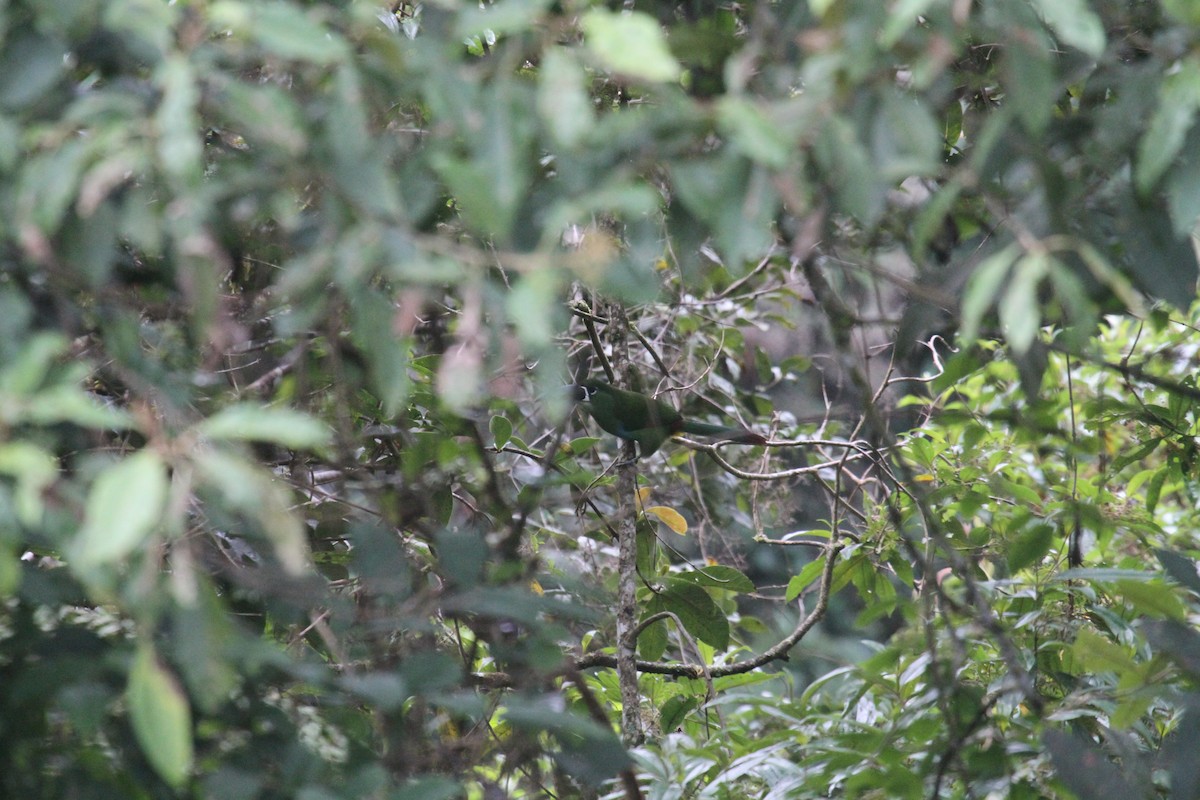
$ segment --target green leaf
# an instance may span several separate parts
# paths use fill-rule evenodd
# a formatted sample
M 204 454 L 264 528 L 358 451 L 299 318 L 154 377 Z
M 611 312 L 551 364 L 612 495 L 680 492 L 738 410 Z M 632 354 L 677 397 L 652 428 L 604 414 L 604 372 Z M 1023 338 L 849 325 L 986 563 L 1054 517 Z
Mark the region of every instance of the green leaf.
M 1040 561 L 1048 552 L 1053 542 L 1056 530 L 1051 524 L 1037 524 L 1025 531 L 1013 541 L 1009 548 L 1008 557 L 1008 566 L 1010 573 L 1015 573 Z
M 1148 195 L 1178 155 L 1200 107 L 1200 58 L 1190 58 L 1179 62 L 1178 69 L 1165 77 L 1162 82 L 1158 104 L 1147 129 L 1138 143 L 1138 156 L 1135 174 L 1138 191 Z
M 460 13 L 456 27 L 456 36 L 461 39 L 479 35 L 481 31 L 487 30 L 499 34 L 510 34 L 526 30 L 533 26 L 553 0 L 501 0 L 501 2 L 477 5 L 469 4 Z
M 1006 339 L 1018 355 L 1028 352 L 1036 337 L 1041 324 L 1040 306 L 1037 300 L 1038 286 L 1050 267 L 1051 257 L 1041 253 L 1030 253 L 1016 262 L 1012 279 L 999 303 L 999 317 L 1005 329 Z
M 821 575 L 825 564 L 824 559 L 818 558 L 811 561 L 802 568 L 800 572 L 789 580 L 785 593 L 785 601 L 790 603 L 798 598 L 803 591 Z
M 705 590 L 691 583 L 673 578 L 669 578 L 665 589 L 659 596 L 662 600 L 665 609 L 676 614 L 689 633 L 719 650 L 728 648 L 730 632 L 728 620 Z
M 494 446 L 498 449 L 503 448 L 511 439 L 513 428 L 511 422 L 505 417 L 497 415 L 492 417 L 489 424 L 490 431 L 494 440 Z
M 89 565 L 110 563 L 120 560 L 141 546 L 161 520 L 169 483 L 165 464 L 156 452 L 143 449 L 101 472 L 92 485 L 87 501 L 84 525 L 78 536 L 76 554 L 82 563 Z
M 327 426 L 310 416 L 286 407 L 272 407 L 249 404 L 236 404 L 223 409 L 196 426 L 197 432 L 208 439 L 271 442 L 293 449 L 311 449 L 324 446 L 330 441 L 331 432 Z
M 1173 550 L 1161 549 L 1156 549 L 1155 553 L 1168 575 L 1179 584 L 1200 596 L 1200 574 L 1197 562 L 1193 559 Z
M 12 31 L 6 30 L 6 40 L 0 54 L 0 107 L 8 109 L 19 109 L 34 103 L 51 90 L 66 70 L 67 47 L 60 40 L 36 33 L 28 28 L 18 28 Z
M 43 492 L 57 479 L 59 472 L 59 461 L 50 453 L 28 441 L 15 441 L 0 444 L 0 474 L 13 478 L 16 482 L 15 505 L 17 519 L 25 525 L 36 526 L 40 520 L 44 509 Z
M 571 50 L 556 46 L 546 51 L 539 66 L 537 106 L 540 117 L 557 143 L 566 148 L 570 149 L 580 144 L 594 127 L 596 112 L 587 90 L 588 76 Z
M 717 117 L 720 128 L 730 139 L 735 147 L 744 155 L 773 169 L 781 169 L 787 165 L 795 150 L 794 145 L 781 125 L 771 119 L 761 105 L 741 96 L 725 95 L 717 101 Z
M 637 11 L 619 13 L 593 7 L 582 16 L 581 25 L 586 37 L 587 47 L 603 66 L 619 74 L 652 82 L 678 81 L 683 69 L 671 54 L 662 29 L 654 18 L 647 14 Z
M 349 50 L 342 38 L 314 19 L 300 5 L 282 2 L 240 2 L 236 0 L 222 0 L 211 5 L 208 12 L 214 25 L 230 29 L 236 33 L 249 34 L 267 51 L 282 58 L 306 61 L 317 64 L 329 64 L 349 56 Z
M 735 568 L 721 565 L 713 565 L 672 575 L 673 579 L 691 582 L 698 586 L 720 589 L 737 593 L 750 593 L 755 591 L 755 587 L 752 581 L 743 573 Z
M 997 302 L 1001 287 L 1008 279 L 1012 266 L 1020 255 L 1020 247 L 1014 243 L 984 259 L 971 275 L 961 306 L 962 328 L 962 338 L 970 343 L 977 340 L 984 313 Z
M 1076 660 L 1085 672 L 1114 672 L 1120 676 L 1136 669 L 1136 663 L 1125 648 L 1105 638 L 1088 628 L 1084 628 L 1079 631 L 1072 649 Z
M 703 697 L 695 695 L 675 695 L 667 700 L 660 709 L 660 725 L 664 734 L 675 732 L 682 725 L 688 714 L 699 707 Z
M 1106 46 L 1106 37 L 1103 22 L 1091 8 L 1087 0 L 1034 0 L 1034 5 L 1046 23 L 1060 38 L 1063 42 L 1082 51 L 1093 58 L 1098 57 L 1103 53 Z
M 129 676 L 126 693 L 133 730 L 147 759 L 165 782 L 179 788 L 191 772 L 194 758 L 190 708 L 186 697 L 174 676 L 163 667 L 151 645 L 146 643 L 139 646 Z
M 263 468 L 236 455 L 212 448 L 203 448 L 191 455 L 201 481 L 217 491 L 216 501 L 256 521 L 260 529 L 271 543 L 280 562 L 293 576 L 305 572 L 309 562 L 306 532 L 302 522 L 291 509 L 291 500 L 286 487 Z
M 166 173 L 190 185 L 198 183 L 203 176 L 203 132 L 196 109 L 199 99 L 199 89 L 191 65 L 185 56 L 176 54 L 169 57 L 161 66 L 158 80 L 163 96 L 154 119 L 158 135 L 157 148 L 160 164 Z
M 873 160 L 882 179 L 886 181 L 901 181 L 913 175 L 928 175 L 937 171 L 942 161 L 943 141 L 942 134 L 926 106 L 913 96 L 896 91 L 885 93 L 872 125 L 870 143 Z
M 1175 591 L 1158 580 L 1152 581 L 1116 581 L 1115 588 L 1117 592 L 1140 612 L 1149 616 L 1180 620 L 1186 619 L 1187 609 Z
M 656 661 L 662 658 L 668 644 L 668 621 L 663 619 L 649 625 L 639 634 L 637 645 L 638 654 L 641 659 L 649 661 Z M 665 604 L 657 597 L 647 605 L 645 618 L 666 610 Z

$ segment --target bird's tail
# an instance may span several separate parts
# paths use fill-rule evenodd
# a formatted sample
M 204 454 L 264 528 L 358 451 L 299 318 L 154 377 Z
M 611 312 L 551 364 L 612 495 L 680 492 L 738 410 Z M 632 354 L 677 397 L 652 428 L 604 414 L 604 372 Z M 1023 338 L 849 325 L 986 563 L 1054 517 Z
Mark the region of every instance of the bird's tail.
M 680 431 L 687 433 L 709 437 L 723 441 L 745 444 L 762 445 L 767 443 L 767 439 L 758 433 L 749 430 L 685 420 Z

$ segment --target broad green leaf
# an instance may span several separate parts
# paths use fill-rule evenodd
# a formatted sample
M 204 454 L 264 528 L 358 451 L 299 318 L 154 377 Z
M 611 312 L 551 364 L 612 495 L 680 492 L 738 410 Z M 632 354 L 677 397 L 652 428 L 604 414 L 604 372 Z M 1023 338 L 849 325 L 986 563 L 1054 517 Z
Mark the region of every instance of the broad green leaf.
M 1158 104 L 1147 129 L 1139 141 L 1137 167 L 1135 174 L 1138 190 L 1144 194 L 1149 194 L 1177 157 L 1200 108 L 1200 58 L 1189 58 L 1180 62 L 1177 70 L 1166 76 L 1162 81 Z
M 1161 5 L 1166 12 L 1180 22 L 1195 27 L 1200 25 L 1200 3 L 1195 0 L 1162 0 Z
M 1050 267 L 1052 258 L 1046 254 L 1027 254 L 1018 261 L 1013 270 L 1013 278 L 999 302 L 999 316 L 1005 330 L 1005 336 L 1016 354 L 1025 354 L 1033 344 L 1041 324 L 1041 316 L 1037 293 L 1038 287 Z
M 1006 50 L 1003 59 L 1004 74 L 1008 82 L 1020 90 L 1013 92 L 1009 100 L 1013 109 L 1029 131 L 1040 135 L 1054 116 L 1062 90 L 1053 53 L 1053 44 L 1044 36 L 1035 35 L 1031 34 L 1028 41 L 1013 42 Z
M 1100 672 L 1109 671 L 1122 675 L 1137 668 L 1136 663 L 1125 648 L 1101 636 L 1090 629 L 1084 628 L 1079 631 L 1073 646 L 1073 651 L 1079 665 L 1087 672 Z
M 1050 524 L 1038 524 L 1021 533 L 1008 547 L 1008 566 L 1010 573 L 1015 573 L 1040 561 L 1048 552 L 1054 540 L 1056 529 Z
M 730 631 L 728 620 L 705 590 L 691 583 L 672 578 L 667 581 L 666 589 L 659 595 L 666 610 L 675 613 L 690 634 L 719 650 L 728 648 Z
M 537 104 L 539 115 L 557 143 L 569 149 L 579 144 L 594 127 L 596 112 L 587 90 L 588 76 L 571 51 L 557 46 L 544 52 L 539 68 Z
M 717 120 L 722 131 L 726 133 L 735 147 L 744 155 L 773 169 L 782 169 L 789 161 L 796 149 L 794 142 L 790 141 L 785 131 L 777 121 L 771 119 L 760 105 L 745 97 L 740 96 L 724 95 L 717 102 Z
M 674 732 L 682 725 L 687 715 L 700 706 L 703 695 L 675 695 L 667 700 L 660 709 L 660 723 L 662 731 L 666 734 Z
M 901 181 L 910 176 L 934 174 L 941 165 L 943 150 L 943 136 L 926 106 L 917 98 L 897 91 L 885 93 L 872 126 L 870 141 L 872 159 L 884 181 Z
M 329 442 L 332 433 L 328 427 L 309 415 L 284 407 L 270 407 L 251 404 L 236 404 L 223 409 L 196 426 L 197 432 L 208 439 L 270 442 L 294 449 L 311 449 L 323 446 Z
M 1168 575 L 1178 583 L 1200 596 L 1200 573 L 1197 562 L 1193 559 L 1173 550 L 1157 549 L 1155 553 Z
M 1050 28 L 1060 37 L 1063 42 L 1082 51 L 1092 57 L 1100 57 L 1106 46 L 1106 36 L 1103 22 L 1092 9 L 1087 0 L 1034 0 L 1034 5 Z
M 77 557 L 85 564 L 105 564 L 120 560 L 142 545 L 160 522 L 169 485 L 166 466 L 155 451 L 143 449 L 104 469 L 94 481 L 88 495 L 84 525 L 77 538 Z
M 526 30 L 534 25 L 553 0 L 502 0 L 498 2 L 478 5 L 469 4 L 460 12 L 456 27 L 456 35 L 461 39 L 478 35 L 483 30 L 489 30 L 497 34 L 510 34 Z
M 1140 612 L 1152 617 L 1161 617 L 1176 620 L 1184 620 L 1187 615 L 1187 609 L 1175 591 L 1158 580 L 1148 582 L 1118 580 L 1115 585 L 1116 591 Z
M 58 333 L 42 332 L 30 337 L 12 360 L 0 372 L 0 393 L 14 395 L 26 395 L 33 394 L 44 385 L 47 375 L 55 361 L 65 354 L 67 346 L 66 339 Z M 4 397 L 0 396 L 0 414 L 5 411 Z
M 824 567 L 824 559 L 818 558 L 811 561 L 802 568 L 800 572 L 789 580 L 785 593 L 785 601 L 791 603 L 821 575 Z
M 14 478 L 16 483 L 15 504 L 16 515 L 19 521 L 31 527 L 39 523 L 44 508 L 43 491 L 58 478 L 59 468 L 58 460 L 50 453 L 28 441 L 14 441 L 0 444 L 0 474 Z
M 1013 265 L 1020 255 L 1020 247 L 1014 243 L 987 257 L 974 271 L 969 281 L 961 306 L 962 328 L 962 337 L 969 342 L 973 342 L 978 336 L 983 317 L 986 311 L 997 303 L 1001 288 L 1007 280 Z
M 191 772 L 194 758 L 190 707 L 186 696 L 173 675 L 164 668 L 150 644 L 142 644 L 138 648 L 129 676 L 126 693 L 132 727 L 143 752 L 160 777 L 170 785 L 180 788 Z
M 55 38 L 35 33 L 28 27 L 19 27 L 14 30 L 6 30 L 6 40 L 0 54 L 0 107 L 7 109 L 20 109 L 35 102 L 54 86 L 67 69 L 66 55 L 68 51 L 65 43 Z
M 267 51 L 282 58 L 306 61 L 318 64 L 328 64 L 346 57 L 350 52 L 343 39 L 310 16 L 303 6 L 282 2 L 242 2 L 238 0 L 221 0 L 210 6 L 208 14 L 215 25 L 226 27 L 237 33 L 250 35 Z
M 638 654 L 641 659 L 649 661 L 657 661 L 661 659 L 667 647 L 669 639 L 668 621 L 664 619 L 655 622 L 643 629 L 638 638 L 637 645 Z M 647 605 L 644 618 L 666 610 L 665 605 L 657 596 Z
M 586 12 L 581 21 L 588 48 L 604 66 L 619 74 L 654 82 L 676 81 L 683 70 L 669 50 L 664 33 L 656 20 L 649 15 L 638 11 L 614 12 L 594 7 Z
M 510 441 L 513 429 L 512 424 L 506 417 L 496 415 L 491 418 L 489 427 L 494 439 L 494 445 L 497 449 L 501 449 Z
M 700 586 L 719 589 L 739 593 L 749 593 L 755 590 L 754 584 L 746 575 L 736 568 L 722 565 L 711 565 L 679 573 L 673 574 L 673 579 L 688 581 Z
M 164 171 L 188 185 L 195 185 L 203 176 L 203 132 L 196 109 L 200 92 L 191 64 L 183 55 L 172 55 L 161 66 L 158 81 L 163 96 L 155 116 L 155 126 L 158 135 L 157 148 L 160 163 Z
M 900 0 L 891 5 L 888 16 L 888 21 L 879 35 L 879 43 L 886 48 L 893 47 L 907 31 L 917 24 L 918 20 L 937 0 Z

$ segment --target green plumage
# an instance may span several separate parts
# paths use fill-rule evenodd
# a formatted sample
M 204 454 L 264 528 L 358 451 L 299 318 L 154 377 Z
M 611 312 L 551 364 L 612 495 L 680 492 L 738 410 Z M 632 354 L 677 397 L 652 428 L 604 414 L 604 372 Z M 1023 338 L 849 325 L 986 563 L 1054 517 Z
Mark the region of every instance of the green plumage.
M 648 456 L 657 451 L 668 437 L 680 433 L 717 437 L 729 441 L 751 444 L 763 444 L 767 441 L 760 435 L 747 430 L 686 420 L 678 411 L 666 403 L 636 392 L 619 389 L 603 382 L 594 380 L 572 385 L 574 397 L 603 430 L 620 438 L 637 442 L 639 456 Z

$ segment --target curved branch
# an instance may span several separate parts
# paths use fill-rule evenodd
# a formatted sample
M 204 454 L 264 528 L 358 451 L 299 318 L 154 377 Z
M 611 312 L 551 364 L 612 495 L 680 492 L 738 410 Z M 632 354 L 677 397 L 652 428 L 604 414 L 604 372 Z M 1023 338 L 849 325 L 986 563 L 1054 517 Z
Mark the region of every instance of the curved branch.
M 704 669 L 694 665 L 666 662 L 637 661 L 636 666 L 639 672 L 700 679 L 708 675 L 714 678 L 747 673 L 775 660 L 785 659 L 788 653 L 823 617 L 827 610 L 836 558 L 844 546 L 838 543 L 826 548 L 826 563 L 824 567 L 817 601 L 811 612 L 803 617 L 792 632 L 779 642 L 756 656 L 740 661 Z M 614 668 L 618 660 L 613 656 L 601 653 L 590 653 L 574 661 L 574 668 L 579 670 L 595 667 Z

